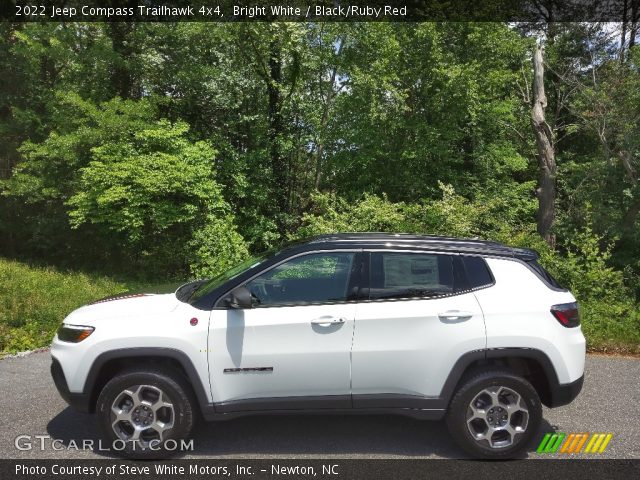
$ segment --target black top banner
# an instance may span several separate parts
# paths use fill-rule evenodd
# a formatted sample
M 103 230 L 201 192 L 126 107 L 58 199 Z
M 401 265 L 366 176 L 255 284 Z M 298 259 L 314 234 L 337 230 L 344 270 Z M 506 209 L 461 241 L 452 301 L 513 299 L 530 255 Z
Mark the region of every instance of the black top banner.
M 363 22 L 367 21 L 408 22 L 440 21 L 559 22 L 636 22 L 640 16 L 640 0 L 399 0 L 354 0 L 336 1 L 276 0 L 216 0 L 113 0 L 107 1 L 85 0 L 1 0 L 0 5 L 0 20 L 15 22 L 86 22 L 90 21 L 111 22 L 163 22 L 196 21 L 204 22 L 255 21 Z

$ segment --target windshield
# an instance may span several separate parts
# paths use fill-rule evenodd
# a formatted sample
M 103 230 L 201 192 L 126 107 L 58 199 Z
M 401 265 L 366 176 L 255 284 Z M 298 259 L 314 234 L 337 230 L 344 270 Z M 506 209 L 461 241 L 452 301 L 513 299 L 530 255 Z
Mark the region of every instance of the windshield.
M 275 252 L 272 250 L 255 256 L 251 257 L 221 274 L 208 280 L 200 280 L 185 284 L 176 291 L 176 295 L 180 300 L 191 303 L 203 297 L 223 284 L 237 276 L 245 271 L 258 265 L 272 255 Z

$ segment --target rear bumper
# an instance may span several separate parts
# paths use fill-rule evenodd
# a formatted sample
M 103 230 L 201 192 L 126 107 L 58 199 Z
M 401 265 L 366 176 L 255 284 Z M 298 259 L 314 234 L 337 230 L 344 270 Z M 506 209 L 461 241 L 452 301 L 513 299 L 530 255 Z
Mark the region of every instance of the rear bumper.
M 584 381 L 584 375 L 573 382 L 566 384 L 559 384 L 553 388 L 552 386 L 550 403 L 547 407 L 557 407 L 569 404 L 578 396 L 582 389 Z
M 92 409 L 91 408 L 90 396 L 83 393 L 74 393 L 70 392 L 63 371 L 59 362 L 53 357 L 51 367 L 51 374 L 55 385 L 61 397 L 72 407 L 81 412 L 90 413 Z

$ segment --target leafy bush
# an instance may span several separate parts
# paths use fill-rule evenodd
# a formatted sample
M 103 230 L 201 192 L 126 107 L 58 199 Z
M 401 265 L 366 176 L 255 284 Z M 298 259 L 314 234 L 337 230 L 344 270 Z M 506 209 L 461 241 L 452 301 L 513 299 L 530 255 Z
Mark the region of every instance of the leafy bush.
M 433 200 L 425 200 L 420 203 L 391 202 L 385 197 L 366 194 L 356 202 L 349 202 L 342 198 L 327 194 L 315 194 L 312 198 L 312 206 L 309 212 L 303 216 L 302 223 L 295 236 L 302 237 L 318 234 L 345 231 L 357 232 L 370 231 L 401 232 L 466 237 L 474 237 L 499 240 L 511 238 L 515 233 L 522 235 L 535 230 L 535 226 L 525 221 L 532 216 L 536 205 L 525 195 L 526 187 L 513 188 L 503 197 L 480 196 L 475 201 L 471 201 L 455 192 L 451 185 L 440 183 L 441 198 Z
M 625 284 L 623 272 L 610 267 L 612 244 L 601 247 L 604 237 L 594 234 L 590 225 L 581 230 L 573 232 L 568 236 L 562 248 L 562 254 L 552 250 L 538 237 L 531 236 L 524 244 L 539 251 L 541 256 L 540 261 L 561 284 L 570 289 L 581 304 L 582 327 L 591 350 L 640 352 L 640 313 L 631 291 Z
M 249 253 L 241 236 L 233 227 L 232 218 L 220 218 L 210 217 L 204 227 L 194 232 L 193 237 L 188 246 L 190 270 L 193 276 L 197 278 L 212 277 L 224 272 L 236 265 L 248 257 Z
M 359 202 L 351 203 L 345 199 L 332 195 L 318 193 L 312 196 L 312 209 L 303 216 L 302 225 L 294 236 L 301 238 L 324 233 L 345 232 L 390 231 L 404 231 L 407 224 L 407 220 L 404 210 L 405 203 L 391 203 L 384 197 L 379 197 L 372 195 L 365 195 Z
M 135 133 L 132 138 L 124 138 L 93 148 L 92 161 L 82 170 L 78 191 L 66 203 L 72 208 L 69 214 L 73 226 L 77 227 L 88 222 L 102 226 L 120 238 L 125 249 L 141 252 L 147 259 L 144 265 L 162 273 L 170 261 L 176 265 L 168 271 L 180 271 L 185 263 L 195 275 L 214 275 L 220 273 L 248 254 L 242 237 L 236 231 L 229 206 L 223 198 L 211 167 L 215 152 L 205 141 L 192 143 L 185 137 L 189 127 L 184 123 L 171 124 L 166 121 L 158 121 L 154 126 Z
M 24 158 L 10 180 L 4 182 L 4 194 L 31 205 L 37 217 L 27 220 L 42 223 L 43 232 L 26 246 L 30 254 L 40 251 L 47 261 L 66 248 L 66 256 L 85 255 L 92 270 L 99 264 L 102 271 L 122 271 L 130 275 L 141 273 L 146 277 L 185 275 L 188 271 L 195 275 L 219 273 L 247 253 L 244 240 L 237 232 L 231 210 L 216 179 L 216 151 L 208 142 L 190 140 L 189 125 L 181 121 L 156 120 L 157 112 L 152 100 L 122 100 L 118 98 L 96 105 L 73 94 L 60 99 L 63 121 L 40 143 L 26 142 L 21 149 Z M 59 228 L 61 222 L 71 226 L 72 232 Z
M 603 238 L 592 231 L 591 227 L 587 226 L 582 230 L 571 232 L 567 237 L 563 245 L 558 248 L 562 254 L 550 249 L 547 244 L 537 237 L 529 238 L 525 245 L 536 250 L 542 255 L 540 260 L 559 281 L 563 285 L 571 289 L 575 296 L 582 299 L 606 299 L 617 302 L 629 300 L 628 290 L 624 283 L 623 272 L 610 267 L 612 245 L 600 246 Z

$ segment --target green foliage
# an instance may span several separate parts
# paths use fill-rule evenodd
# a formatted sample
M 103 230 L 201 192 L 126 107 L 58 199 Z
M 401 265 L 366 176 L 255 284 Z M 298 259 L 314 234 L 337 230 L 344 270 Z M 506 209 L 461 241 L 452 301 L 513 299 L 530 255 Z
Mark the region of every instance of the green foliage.
M 0 259 L 0 283 L 3 287 L 0 291 L 0 354 L 27 350 L 48 345 L 57 328 L 65 316 L 73 310 L 83 305 L 106 296 L 120 293 L 127 290 L 126 285 L 101 277 L 94 277 L 77 273 L 62 273 L 50 268 L 30 267 L 22 263 Z
M 172 125 L 166 121 L 159 121 L 155 125 L 134 133 L 128 138 L 123 138 L 91 148 L 91 162 L 80 171 L 77 190 L 66 203 L 71 207 L 69 214 L 72 226 L 77 227 L 87 222 L 104 225 L 108 230 L 116 234 L 125 233 L 128 241 L 148 245 L 151 239 L 180 224 L 200 223 L 201 215 L 226 210 L 218 186 L 213 179 L 211 164 L 215 151 L 204 142 L 190 143 L 185 137 L 189 127 L 183 123 Z
M 474 200 L 470 200 L 456 193 L 452 186 L 439 183 L 440 197 L 432 200 L 424 199 L 419 203 L 391 202 L 384 196 L 380 197 L 366 194 L 356 202 L 348 202 L 341 197 L 325 194 L 316 194 L 312 196 L 313 202 L 309 212 L 303 216 L 302 225 L 296 233 L 297 237 L 340 231 L 370 231 L 407 232 L 434 235 L 440 235 L 494 239 L 507 239 L 513 236 L 515 232 L 524 233 L 535 229 L 530 220 L 534 207 L 533 202 L 528 198 L 526 187 L 505 192 L 505 196 L 487 195 L 479 196 Z
M 193 276 L 197 278 L 214 277 L 228 270 L 246 258 L 249 254 L 242 238 L 235 230 L 231 217 L 216 218 L 211 217 L 206 220 L 204 227 L 195 231 L 188 245 L 190 270 Z
M 442 198 L 417 204 L 393 203 L 384 198 L 368 195 L 353 204 L 328 195 L 314 195 L 314 208 L 305 217 L 296 237 L 339 231 L 362 231 L 407 232 L 499 239 L 510 245 L 536 249 L 541 255 L 540 261 L 561 284 L 572 291 L 581 304 L 584 331 L 591 350 L 638 352 L 640 347 L 640 315 L 629 289 L 625 284 L 623 272 L 611 267 L 612 245 L 602 247 L 603 237 L 596 234 L 588 227 L 571 233 L 561 253 L 552 249 L 536 235 L 534 223 L 521 220 L 521 213 L 532 208 L 522 191 L 521 198 L 482 200 L 471 202 L 456 194 L 451 186 L 441 185 Z
M 640 194 L 638 178 L 640 151 L 640 46 L 624 50 L 608 25 L 593 23 L 553 23 L 544 27 L 548 123 L 554 131 L 558 172 L 554 252 L 536 238 L 537 153 L 530 123 L 531 91 L 531 50 L 538 26 L 491 23 L 224 23 L 95 23 L 0 23 L 0 174 L 0 251 L 6 256 L 62 267 L 125 276 L 168 278 L 215 275 L 252 252 L 275 247 L 285 238 L 337 231 L 383 230 L 486 238 L 539 249 L 549 269 L 576 292 L 585 308 L 585 328 L 593 345 L 624 337 L 637 344 L 637 301 L 640 297 Z
M 312 196 L 312 206 L 309 213 L 303 214 L 302 225 L 296 233 L 295 237 L 302 238 L 318 234 L 338 232 L 399 231 L 405 231 L 406 220 L 403 210 L 404 204 L 400 203 L 396 204 L 390 202 L 386 199 L 371 195 L 366 195 L 359 201 L 352 203 L 340 197 L 319 193 Z
M 58 209 L 62 209 L 73 229 L 85 228 L 104 239 L 112 256 L 124 255 L 130 259 L 132 265 L 145 270 L 147 275 L 162 273 L 184 274 L 188 267 L 195 275 L 220 273 L 247 253 L 244 242 L 235 229 L 233 217 L 215 178 L 214 162 L 216 151 L 205 141 L 192 142 L 188 137 L 189 127 L 184 122 L 152 121 L 154 108 L 148 101 L 124 101 L 116 99 L 99 106 L 72 96 L 64 102 L 73 109 L 61 132 L 52 132 L 47 139 L 39 144 L 26 143 L 22 150 L 25 160 L 7 184 L 6 194 L 21 198 L 30 203 L 46 203 L 54 201 Z M 225 254 L 228 258 L 212 259 Z
M 542 262 L 546 264 L 560 282 L 570 288 L 577 298 L 610 300 L 618 302 L 628 300 L 629 294 L 621 271 L 615 270 L 608 265 L 611 259 L 612 244 L 601 248 L 603 238 L 592 231 L 591 227 L 587 226 L 583 230 L 575 231 L 564 245 L 565 252 L 562 256 L 541 244 L 537 247 L 542 253 Z

